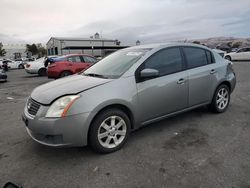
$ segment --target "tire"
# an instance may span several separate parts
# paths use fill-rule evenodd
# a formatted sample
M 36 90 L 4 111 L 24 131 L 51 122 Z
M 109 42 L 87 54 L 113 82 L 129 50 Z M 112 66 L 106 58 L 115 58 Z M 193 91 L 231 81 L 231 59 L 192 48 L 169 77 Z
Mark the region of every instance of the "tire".
M 20 64 L 18 67 L 18 69 L 24 69 L 24 65 Z
M 45 68 L 41 68 L 40 70 L 39 68 L 38 75 L 41 76 L 46 76 L 47 74 L 47 69 Z
M 96 152 L 101 153 L 109 153 L 114 152 L 122 148 L 123 146 L 126 142 L 128 138 L 129 137 L 131 124 L 129 119 L 127 115 L 122 111 L 118 109 L 110 109 L 103 111 L 99 114 L 97 116 L 94 120 L 89 130 L 89 136 L 88 134 L 89 143 L 90 147 Z
M 226 58 L 225 59 L 229 60 L 229 61 L 233 60 L 230 58 L 232 57 L 228 55 L 224 57 Z
M 60 78 L 65 77 L 73 74 L 69 71 L 64 71 L 60 74 Z
M 213 97 L 212 103 L 210 105 L 210 109 L 215 113 L 221 113 L 225 112 L 229 105 L 230 101 L 230 90 L 228 86 L 223 84 L 216 89 L 216 90 Z

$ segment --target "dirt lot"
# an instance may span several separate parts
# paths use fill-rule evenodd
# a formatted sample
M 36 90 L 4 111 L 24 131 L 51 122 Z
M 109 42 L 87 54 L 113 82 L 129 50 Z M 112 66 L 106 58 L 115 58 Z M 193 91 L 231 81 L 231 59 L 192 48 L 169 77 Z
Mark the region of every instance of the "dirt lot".
M 21 184 L 24 188 L 33 187 L 156 187 L 238 187 L 250 188 L 250 62 L 235 62 L 234 66 L 237 76 L 237 85 L 231 99 L 231 104 L 226 112 L 218 115 L 210 113 L 205 107 L 156 123 L 152 124 L 133 133 L 124 148 L 118 152 L 106 155 L 99 155 L 91 151 L 88 147 L 78 148 L 56 149 L 40 145 L 32 140 L 26 132 L 21 116 L 25 102 L 32 89 L 41 84 L 51 81 L 44 77 L 30 76 L 23 70 L 13 70 L 8 72 L 9 82 L 0 84 L 0 188 L 5 182 L 10 181 Z

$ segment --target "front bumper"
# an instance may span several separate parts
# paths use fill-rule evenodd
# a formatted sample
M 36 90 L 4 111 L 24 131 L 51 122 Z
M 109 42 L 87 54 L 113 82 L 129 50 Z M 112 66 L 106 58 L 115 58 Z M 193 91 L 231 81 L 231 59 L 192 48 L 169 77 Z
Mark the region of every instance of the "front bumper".
M 29 69 L 25 68 L 25 71 L 30 74 L 38 74 L 38 70 L 36 69 Z
M 74 146 L 83 146 L 87 145 L 88 125 L 88 120 L 89 113 L 77 114 L 78 115 L 69 116 L 62 118 L 50 118 L 33 116 L 28 113 L 25 106 L 24 114 L 23 112 L 22 118 L 26 126 L 27 131 L 31 138 L 39 143 L 44 145 L 57 147 Z M 40 114 L 48 107 L 41 107 L 37 113 Z
M 0 81 L 6 81 L 7 79 L 7 75 L 0 75 Z

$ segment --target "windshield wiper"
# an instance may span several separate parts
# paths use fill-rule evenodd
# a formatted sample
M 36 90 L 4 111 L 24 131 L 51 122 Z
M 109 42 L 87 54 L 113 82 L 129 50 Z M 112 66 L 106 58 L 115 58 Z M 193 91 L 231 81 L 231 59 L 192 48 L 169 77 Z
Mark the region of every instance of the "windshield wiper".
M 104 75 L 97 74 L 93 73 L 85 73 L 82 75 L 86 76 L 97 77 L 101 78 L 108 79 L 108 77 Z

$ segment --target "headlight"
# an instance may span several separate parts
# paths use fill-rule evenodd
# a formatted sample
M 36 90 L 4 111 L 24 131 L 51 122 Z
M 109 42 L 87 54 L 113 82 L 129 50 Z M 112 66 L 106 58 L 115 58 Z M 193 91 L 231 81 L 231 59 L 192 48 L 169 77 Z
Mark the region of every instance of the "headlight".
M 67 112 L 76 99 L 77 99 L 81 96 L 77 95 L 68 95 L 70 96 L 65 96 L 58 99 L 51 105 L 47 112 L 45 117 L 65 117 L 67 114 Z

